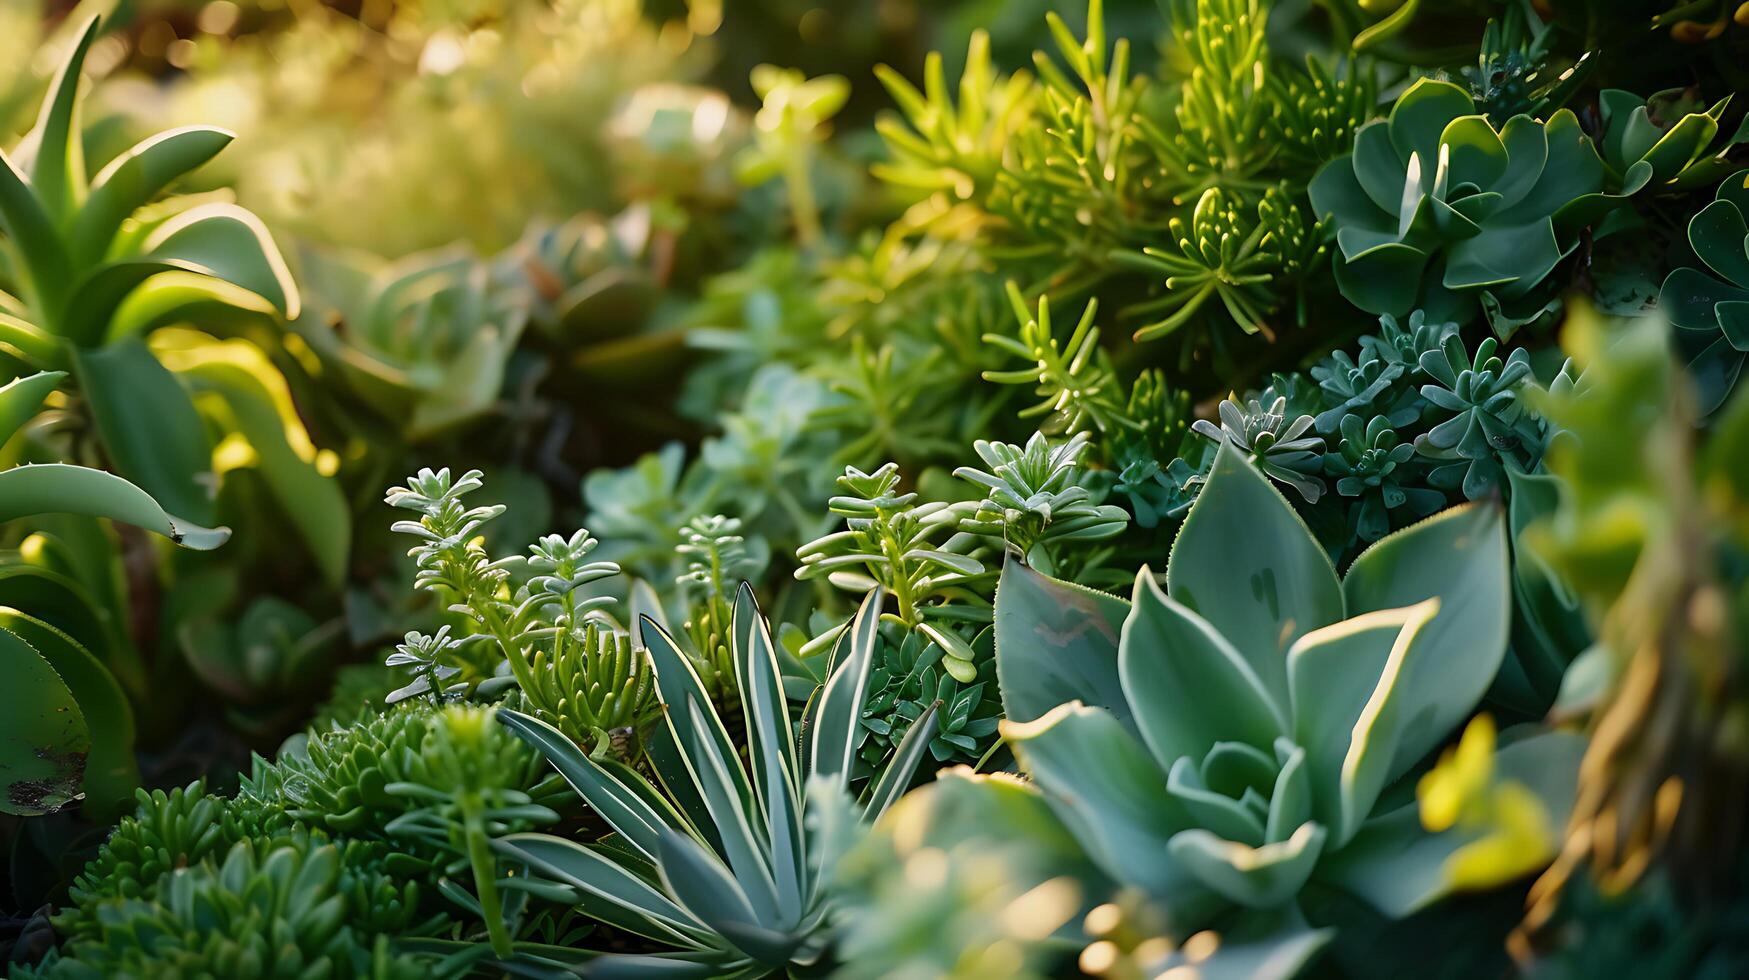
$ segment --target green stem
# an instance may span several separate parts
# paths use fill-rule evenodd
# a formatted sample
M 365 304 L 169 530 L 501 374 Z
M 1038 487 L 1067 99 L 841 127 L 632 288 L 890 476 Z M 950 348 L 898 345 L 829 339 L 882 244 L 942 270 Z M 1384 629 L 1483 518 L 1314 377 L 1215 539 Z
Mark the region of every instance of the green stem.
M 490 605 L 478 611 L 482 623 L 504 651 L 519 686 L 525 691 L 532 692 L 537 688 L 532 666 L 523 650 L 496 609 Z
M 805 248 L 812 247 L 820 236 L 820 228 L 817 205 L 811 184 L 809 154 L 802 151 L 791 153 L 786 161 L 786 181 L 798 243 Z
M 502 908 L 496 884 L 496 863 L 479 809 L 479 800 L 472 794 L 465 794 L 459 799 L 463 812 L 468 855 L 475 879 L 475 884 L 492 949 L 500 961 L 513 956 L 512 940 L 503 923 Z

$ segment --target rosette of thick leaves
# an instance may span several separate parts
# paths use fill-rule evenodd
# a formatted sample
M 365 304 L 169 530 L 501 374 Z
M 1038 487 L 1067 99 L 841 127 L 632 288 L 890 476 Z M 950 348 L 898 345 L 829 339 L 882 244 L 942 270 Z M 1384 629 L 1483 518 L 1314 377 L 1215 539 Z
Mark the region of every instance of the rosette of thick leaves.
M 1659 306 L 1678 329 L 1677 342 L 1690 359 L 1689 368 L 1695 379 L 1703 413 L 1710 413 L 1722 405 L 1738 381 L 1749 346 L 1749 209 L 1749 170 L 1740 171 L 1725 180 L 1716 193 L 1716 199 L 1688 222 L 1687 240 L 1705 268 L 1683 267 L 1671 271 L 1660 291 Z
M 1603 129 L 1599 145 L 1611 184 L 1621 196 L 1629 196 L 1649 188 L 1654 192 L 1677 193 L 1692 190 L 1716 180 L 1730 164 L 1725 158 L 1726 151 L 1749 137 L 1749 121 L 1744 122 L 1726 138 L 1720 139 L 1720 121 L 1731 100 L 1729 96 L 1702 110 L 1686 89 L 1669 89 L 1645 99 L 1624 90 L 1604 89 L 1598 96 Z
M 1603 163 L 1571 111 L 1558 111 L 1547 122 L 1516 115 L 1499 131 L 1475 110 L 1471 96 L 1455 84 L 1423 78 L 1399 98 L 1388 119 L 1370 123 L 1357 134 L 1354 152 L 1323 167 L 1308 188 L 1316 213 L 1333 216 L 1340 253 L 1335 266 L 1338 286 L 1349 300 L 1369 312 L 1401 315 L 1420 307 L 1433 319 L 1468 319 L 1484 295 L 1505 306 L 1527 298 L 1578 244 L 1578 232 L 1597 213 L 1604 174 Z
M 1275 963 L 1291 974 L 1330 935 L 1314 933 L 1319 905 L 1297 901 L 1307 883 L 1346 892 L 1394 918 L 1421 909 L 1453 889 L 1444 859 L 1473 839 L 1461 831 L 1427 835 L 1407 791 L 1413 768 L 1468 718 L 1492 682 L 1506 651 L 1511 612 L 1505 522 L 1495 506 L 1462 506 L 1387 537 L 1359 556 L 1343 580 L 1291 506 L 1234 448 L 1223 446 L 1169 556 L 1164 588 L 1144 569 L 1131 602 L 1051 580 L 1010 562 L 997 597 L 998 670 L 1008 717 L 1003 734 L 1093 861 L 1119 882 L 1147 893 L 1166 911 L 1177 939 L 1206 927 L 1249 939 L 1223 944 L 1219 955 L 1251 956 L 1266 945 L 1283 951 Z M 1537 788 L 1557 821 L 1569 807 L 1582 740 L 1548 733 L 1524 738 L 1500 751 L 1498 770 Z
M 506 367 L 526 324 L 527 311 L 490 281 L 490 269 L 462 249 L 446 249 L 387 262 L 361 252 L 319 252 L 311 248 L 303 256 L 302 273 L 311 293 L 309 308 L 289 325 L 334 370 L 357 396 L 410 441 L 417 442 L 457 428 L 489 411 L 501 395 Z

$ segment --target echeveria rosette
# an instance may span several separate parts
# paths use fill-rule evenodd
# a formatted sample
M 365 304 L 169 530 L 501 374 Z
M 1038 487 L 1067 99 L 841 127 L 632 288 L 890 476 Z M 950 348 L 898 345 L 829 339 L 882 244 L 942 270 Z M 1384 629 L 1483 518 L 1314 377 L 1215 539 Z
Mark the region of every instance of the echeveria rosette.
M 1321 471 L 1325 444 L 1320 436 L 1307 434 L 1314 424 L 1312 416 L 1303 414 L 1291 419 L 1286 395 L 1269 399 L 1250 399 L 1243 406 L 1234 399 L 1223 400 L 1219 406 L 1220 426 L 1208 420 L 1196 420 L 1191 430 L 1220 445 L 1230 444 L 1243 453 L 1269 477 L 1295 488 L 1308 503 L 1316 503 L 1327 489 L 1317 475 Z
M 1261 944 L 1287 951 L 1275 963 L 1280 975 L 1293 974 L 1331 933 L 1316 930 L 1318 905 L 1297 900 L 1309 882 L 1355 896 L 1391 918 L 1420 910 L 1453 890 L 1444 860 L 1474 838 L 1460 831 L 1428 835 L 1405 789 L 1419 764 L 1472 714 L 1504 661 L 1511 613 L 1505 521 L 1491 504 L 1459 507 L 1387 537 L 1360 555 L 1343 579 L 1286 499 L 1232 447 L 1224 446 L 1171 551 L 1163 589 L 1146 569 L 1138 577 L 1132 602 L 1046 578 L 1009 562 L 996 601 L 998 663 L 1006 712 L 1003 735 L 1091 859 L 1119 883 L 1141 889 L 1167 912 L 1176 939 L 1208 927 L 1228 935 L 1217 956 L 1256 955 Z M 1499 766 L 1534 785 L 1558 820 L 1569 804 L 1582 739 L 1538 733 L 1502 750 Z
M 1352 303 L 1372 313 L 1402 315 L 1419 308 L 1435 319 L 1472 320 L 1485 295 L 1507 309 L 1540 301 L 1532 293 L 1577 246 L 1580 231 L 1606 202 L 1601 196 L 1605 167 L 1571 111 L 1559 110 L 1546 122 L 1517 115 L 1498 131 L 1475 110 L 1471 95 L 1452 83 L 1422 78 L 1399 98 L 1388 119 L 1370 123 L 1357 134 L 1354 153 L 1323 166 L 1308 188 L 1317 215 L 1333 218 L 1340 253 L 1334 267 L 1339 288 Z
M 1677 341 L 1687 357 L 1699 394 L 1702 413 L 1711 413 L 1724 403 L 1738 380 L 1749 346 L 1749 189 L 1749 169 L 1729 176 L 1717 190 L 1715 200 L 1688 222 L 1687 240 L 1705 269 L 1684 266 L 1669 273 L 1659 294 L 1659 307 L 1678 329 Z
M 1387 417 L 1375 416 L 1363 425 L 1360 415 L 1348 414 L 1341 418 L 1341 438 L 1335 451 L 1324 455 L 1325 472 L 1334 479 L 1338 495 L 1354 499 L 1348 520 L 1353 533 L 1364 542 L 1379 541 L 1392 527 L 1392 513 L 1402 510 L 1416 518 L 1428 516 L 1447 504 L 1446 496 L 1441 491 L 1404 483 L 1412 470 L 1407 469 L 1416 453 L 1413 443 L 1403 442 Z
M 1469 356 L 1459 334 L 1446 335 L 1440 349 L 1423 352 L 1419 369 L 1433 381 L 1420 387 L 1421 394 L 1440 414 L 1451 413 L 1415 439 L 1415 450 L 1432 461 L 1443 461 L 1429 474 L 1429 482 L 1442 489 L 1459 490 L 1471 501 L 1495 494 L 1506 471 L 1532 472 L 1540 461 L 1547 437 L 1544 424 L 1521 397 L 1526 385 L 1535 381 L 1526 349 L 1516 348 L 1504 360 L 1496 354 L 1498 343 L 1492 336 L 1481 341 L 1474 356 Z

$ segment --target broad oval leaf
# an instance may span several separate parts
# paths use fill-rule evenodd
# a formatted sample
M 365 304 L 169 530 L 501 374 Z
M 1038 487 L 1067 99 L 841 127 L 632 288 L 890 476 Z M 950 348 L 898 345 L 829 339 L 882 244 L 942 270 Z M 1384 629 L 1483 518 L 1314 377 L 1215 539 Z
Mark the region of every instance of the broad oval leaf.
M 1179 603 L 1200 615 L 1244 657 L 1277 704 L 1288 704 L 1286 650 L 1304 633 L 1344 619 L 1343 592 L 1330 559 L 1288 501 L 1228 442 L 1223 442 L 1204 488 L 1186 518 L 1172 548 L 1167 571 L 1168 593 Z
M 1116 596 L 1045 576 L 1017 561 L 1005 562 L 996 592 L 994 620 L 997 672 L 1005 716 L 1015 722 L 1035 720 L 1062 704 L 1075 700 L 1103 709 L 1128 726 L 1129 710 L 1118 672 L 1118 648 L 1123 625 L 1130 612 L 1130 602 Z
M 1124 624 L 1119 655 L 1119 672 L 1135 725 L 1162 769 L 1168 769 L 1186 756 L 1200 760 L 1217 742 L 1234 741 L 1268 751 L 1278 737 L 1287 733 L 1286 713 L 1272 699 L 1248 663 L 1206 621 L 1161 592 L 1146 568 L 1137 577 L 1133 606 Z
M 60 677 L 78 705 L 89 729 L 90 743 L 82 784 L 86 799 L 85 806 L 102 819 L 111 819 L 130 803 L 140 779 L 134 752 L 135 728 L 132 708 L 112 674 L 86 649 L 65 632 L 16 609 L 0 606 L 0 628 L 31 645 Z
M 1454 508 L 1386 537 L 1358 556 L 1342 584 L 1350 615 L 1408 607 L 1431 598 L 1439 599 L 1439 614 L 1423 629 L 1415 658 L 1400 681 L 1405 708 L 1418 722 L 1405 733 L 1389 778 L 1398 777 L 1440 743 L 1470 714 L 1492 683 L 1504 657 L 1510 630 L 1510 577 L 1505 522 L 1498 505 L 1474 504 Z
M 91 744 L 86 718 L 65 682 L 34 647 L 14 633 L 0 629 L 0 675 L 7 679 L 0 687 L 0 812 L 31 817 L 57 811 L 78 797 Z

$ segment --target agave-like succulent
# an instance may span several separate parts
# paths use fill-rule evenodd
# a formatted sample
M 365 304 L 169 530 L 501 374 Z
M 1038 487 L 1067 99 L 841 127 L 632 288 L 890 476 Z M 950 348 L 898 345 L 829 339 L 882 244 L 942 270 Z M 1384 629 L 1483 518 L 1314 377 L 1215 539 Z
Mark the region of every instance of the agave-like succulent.
M 1335 265 L 1338 287 L 1352 303 L 1370 312 L 1402 315 L 1417 307 L 1440 319 L 1472 319 L 1484 297 L 1508 307 L 1526 299 L 1578 245 L 1579 232 L 1599 212 L 1605 167 L 1571 111 L 1559 110 L 1546 122 L 1518 115 L 1498 130 L 1476 108 L 1470 94 L 1452 83 L 1422 78 L 1398 99 L 1388 118 L 1364 125 L 1356 136 L 1354 152 L 1324 166 L 1308 187 L 1316 213 L 1333 218 L 1340 254 Z
M 875 73 L 904 115 L 883 114 L 875 125 L 888 147 L 892 161 L 871 167 L 874 175 L 896 186 L 923 194 L 944 194 L 949 201 L 983 202 L 1002 167 L 1006 148 L 1017 122 L 1026 118 L 1033 106 L 1032 78 L 1024 71 L 1004 77 L 993 68 L 988 33 L 980 28 L 972 32 L 959 84 L 960 97 L 957 106 L 950 94 L 940 52 L 930 52 L 924 63 L 924 89 L 920 91 L 905 76 L 885 65 L 876 66 Z
M 1229 318 L 1247 333 L 1267 332 L 1266 316 L 1279 304 L 1282 287 L 1295 285 L 1327 248 L 1324 226 L 1308 217 L 1284 190 L 1271 186 L 1257 203 L 1253 217 L 1247 202 L 1214 186 L 1199 196 L 1189 221 L 1176 216 L 1168 224 L 1177 250 L 1146 247 L 1141 252 L 1121 251 L 1113 253 L 1113 260 L 1133 269 L 1164 276 L 1165 294 L 1158 299 L 1131 306 L 1125 314 L 1165 316 L 1136 330 L 1135 339 L 1146 340 L 1167 336 L 1192 320 L 1211 300 L 1218 299 Z
M 800 739 L 794 731 L 772 638 L 749 588 L 742 587 L 734 613 L 734 660 L 742 716 L 746 719 L 746 763 L 689 660 L 668 634 L 648 618 L 641 625 L 667 714 L 649 756 L 655 782 L 617 760 L 592 760 L 558 731 L 528 716 L 505 711 L 499 717 L 542 752 L 618 835 L 614 847 L 602 848 L 547 834 L 510 834 L 493 843 L 504 860 L 523 864 L 538 881 L 560 887 L 586 913 L 672 951 L 634 955 L 544 948 L 519 951 L 518 960 L 558 967 L 570 959 L 595 976 L 758 977 L 814 965 L 827 953 L 832 897 L 827 884 L 858 820 L 876 818 L 907 788 L 933 733 L 933 706 L 908 734 L 885 771 L 865 787 L 860 805 L 851 801 L 852 782 L 883 597 L 871 593 L 842 637 L 834 665 Z
M 129 645 L 104 627 L 108 611 L 99 612 L 77 584 L 48 566 L 26 561 L 5 563 L 6 607 L 0 609 L 0 668 L 10 680 L 0 700 L 0 812 L 26 816 L 52 812 L 85 794 L 87 808 L 106 815 L 137 787 L 139 774 L 133 753 L 134 721 L 129 695 L 142 700 L 150 695 L 143 666 Z M 149 530 L 189 548 L 211 549 L 226 541 L 229 528 L 206 529 L 169 514 L 151 494 L 120 476 L 96 469 L 60 463 L 15 466 L 0 472 L 0 522 L 60 513 L 107 518 Z M 0 441 L 9 440 L 23 428 L 67 375 L 52 370 L 19 377 L 0 388 Z
M 794 573 L 799 580 L 821 577 L 847 591 L 866 591 L 877 588 L 894 595 L 899 620 L 927 636 L 945 651 L 944 668 L 962 683 L 971 683 L 976 676 L 975 653 L 954 626 L 955 615 L 939 616 L 951 597 L 965 592 L 969 584 L 988 574 L 983 563 L 967 553 L 955 530 L 974 511 L 971 503 L 917 502 L 917 493 L 898 493 L 899 476 L 896 464 L 889 462 L 868 474 L 850 466 L 838 481 L 845 493 L 830 499 L 831 510 L 846 517 L 846 528 L 811 541 L 796 552 L 802 564 Z M 952 608 L 950 615 L 966 611 Z
M 1724 403 L 1736 384 L 1749 349 L 1749 219 L 1749 170 L 1742 170 L 1727 178 L 1717 190 L 1715 199 L 1688 222 L 1687 240 L 1705 269 L 1686 266 L 1673 270 L 1662 285 L 1658 305 L 1677 328 L 1677 343 L 1689 358 L 1689 368 L 1696 381 L 1703 413 L 1711 413 Z
M 1358 557 L 1344 580 L 1285 499 L 1231 446 L 1223 448 L 1170 553 L 1163 590 L 1149 570 L 1138 575 L 1132 603 L 1048 579 L 1010 562 L 997 597 L 998 664 L 1007 714 L 1003 734 L 1092 859 L 1118 882 L 1143 890 L 1165 909 L 1178 940 L 1232 912 L 1270 922 L 1267 942 L 1286 944 L 1285 965 L 1296 966 L 1326 938 L 1309 930 L 1296 899 L 1309 882 L 1349 892 L 1394 917 L 1424 907 L 1452 889 L 1443 860 L 1472 838 L 1459 831 L 1428 837 L 1415 806 L 1389 791 L 1470 715 L 1504 659 L 1511 617 L 1505 523 L 1496 506 L 1469 504 L 1386 538 Z M 1551 813 L 1569 806 L 1581 739 L 1549 733 L 1527 738 L 1502 751 L 1498 769 L 1547 790 Z M 1242 954 L 1251 944 L 1235 940 L 1216 955 Z

